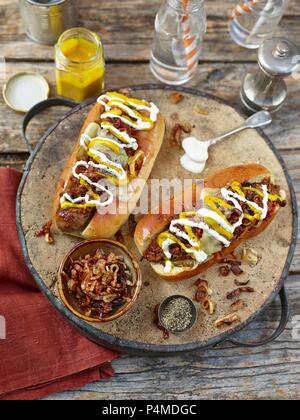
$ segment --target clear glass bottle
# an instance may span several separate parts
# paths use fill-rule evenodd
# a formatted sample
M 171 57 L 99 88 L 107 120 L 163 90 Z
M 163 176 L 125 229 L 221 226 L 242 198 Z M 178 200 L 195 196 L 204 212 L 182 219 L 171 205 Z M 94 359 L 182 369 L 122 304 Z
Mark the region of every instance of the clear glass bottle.
M 56 76 L 57 90 L 58 95 L 63 96 L 78 101 L 82 101 L 90 97 L 95 96 L 100 94 L 104 87 L 105 64 L 102 44 L 99 35 L 85 28 L 73 28 L 63 33 L 59 39 L 55 47 Z
M 288 0 L 241 0 L 233 11 L 230 26 L 230 32 L 233 39 L 237 44 L 250 49 L 256 49 L 267 39 L 272 37 L 288 5 Z
M 185 83 L 193 77 L 197 69 L 198 62 L 202 52 L 203 40 L 203 36 L 206 31 L 206 15 L 204 9 L 204 0 L 165 0 L 158 12 L 155 21 L 155 33 L 151 58 L 150 63 L 150 68 L 155 77 L 164 83 L 175 85 L 180 85 Z

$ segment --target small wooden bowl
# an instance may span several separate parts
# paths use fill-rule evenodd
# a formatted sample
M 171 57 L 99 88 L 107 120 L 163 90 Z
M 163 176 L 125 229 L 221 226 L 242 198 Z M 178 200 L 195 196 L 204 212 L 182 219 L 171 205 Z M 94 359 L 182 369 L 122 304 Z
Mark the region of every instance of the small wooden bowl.
M 102 323 L 112 321 L 126 314 L 134 305 L 140 293 L 142 285 L 142 278 L 140 268 L 134 256 L 129 252 L 125 246 L 117 242 L 103 239 L 104 240 L 93 240 L 82 242 L 75 246 L 64 258 L 60 266 L 58 273 L 58 289 L 61 300 L 71 312 L 80 318 L 90 322 L 95 322 Z M 70 259 L 75 260 L 82 256 L 84 256 L 88 254 L 93 255 L 98 249 L 102 249 L 106 253 L 112 252 L 116 254 L 124 257 L 124 261 L 132 275 L 132 280 L 135 280 L 134 290 L 131 301 L 101 319 L 92 317 L 85 316 L 82 312 L 76 300 L 69 292 L 65 281 L 63 280 L 62 273 L 68 266 Z

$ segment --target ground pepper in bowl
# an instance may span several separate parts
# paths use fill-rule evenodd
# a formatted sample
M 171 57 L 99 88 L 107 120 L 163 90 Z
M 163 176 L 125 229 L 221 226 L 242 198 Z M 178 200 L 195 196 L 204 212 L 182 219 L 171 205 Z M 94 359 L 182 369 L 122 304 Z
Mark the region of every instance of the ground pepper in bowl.
M 192 327 L 196 320 L 196 310 L 195 306 L 191 300 L 184 296 L 177 295 L 179 296 L 172 296 L 163 301 L 159 309 L 159 320 L 161 325 L 167 330 L 172 333 L 180 333 L 186 331 Z

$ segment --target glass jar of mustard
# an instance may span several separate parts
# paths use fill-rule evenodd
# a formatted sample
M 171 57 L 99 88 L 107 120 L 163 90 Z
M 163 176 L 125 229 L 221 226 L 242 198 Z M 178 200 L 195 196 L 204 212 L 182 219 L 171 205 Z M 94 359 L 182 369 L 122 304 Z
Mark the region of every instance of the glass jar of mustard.
M 72 28 L 61 35 L 55 47 L 56 79 L 58 95 L 63 96 L 78 101 L 82 101 L 90 97 L 95 96 L 100 94 L 104 87 L 105 63 L 103 49 L 99 35 L 91 31 L 84 28 Z

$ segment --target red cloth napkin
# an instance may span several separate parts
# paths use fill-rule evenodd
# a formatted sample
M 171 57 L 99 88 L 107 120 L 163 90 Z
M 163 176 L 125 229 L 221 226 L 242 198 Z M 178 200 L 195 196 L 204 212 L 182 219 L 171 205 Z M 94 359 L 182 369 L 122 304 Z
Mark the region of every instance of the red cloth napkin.
M 0 399 L 34 399 L 53 393 L 68 389 L 80 387 L 89 382 L 108 377 L 114 374 L 109 362 L 118 357 L 117 353 L 98 346 L 82 336 L 55 310 L 39 290 L 33 280 L 24 262 L 16 230 L 15 215 L 15 202 L 17 189 L 22 175 L 13 169 L 0 168 L 0 302 Z M 6 339 L 3 337 L 6 329 Z

